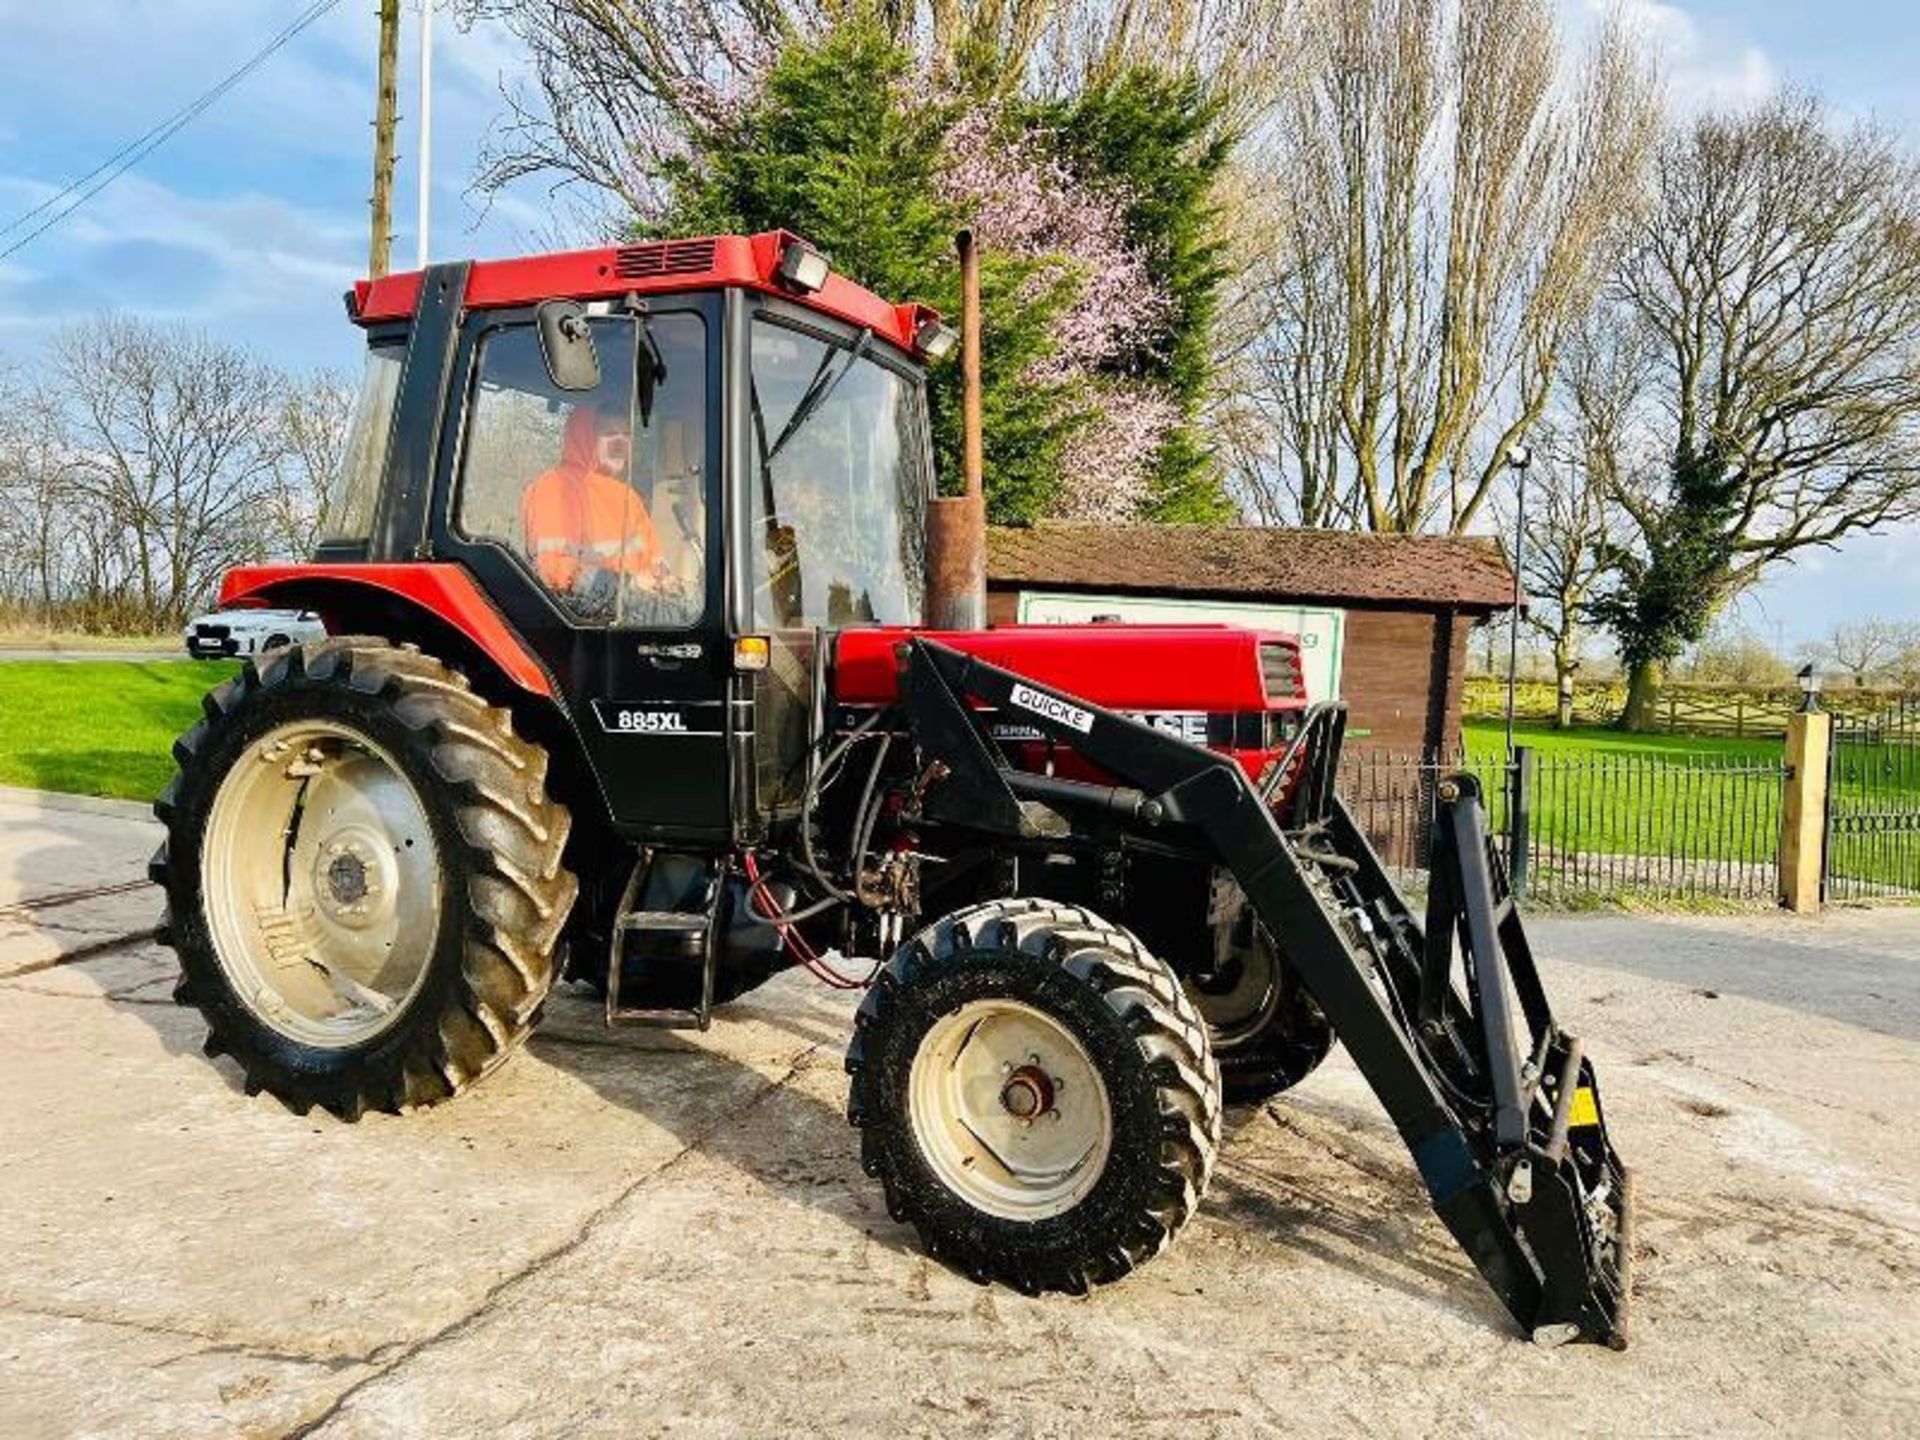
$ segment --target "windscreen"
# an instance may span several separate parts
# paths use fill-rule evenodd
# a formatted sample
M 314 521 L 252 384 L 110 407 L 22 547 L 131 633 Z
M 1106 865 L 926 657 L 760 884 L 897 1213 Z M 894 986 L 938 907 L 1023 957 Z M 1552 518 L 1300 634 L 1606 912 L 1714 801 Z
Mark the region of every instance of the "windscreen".
M 757 628 L 773 630 L 869 623 L 918 624 L 922 618 L 925 585 L 924 528 L 931 481 L 924 392 L 917 380 L 885 364 L 867 349 L 871 341 L 828 340 L 761 317 L 754 320 L 751 353 L 753 615 Z

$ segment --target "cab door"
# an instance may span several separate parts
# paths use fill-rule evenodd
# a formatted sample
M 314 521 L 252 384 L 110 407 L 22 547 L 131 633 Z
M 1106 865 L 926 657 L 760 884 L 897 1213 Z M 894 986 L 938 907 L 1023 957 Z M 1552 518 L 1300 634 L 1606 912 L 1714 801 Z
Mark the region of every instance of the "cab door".
M 589 320 L 599 380 L 591 389 L 561 389 L 549 371 L 532 315 L 518 311 L 483 317 L 466 345 L 468 383 L 446 521 L 436 549 L 468 565 L 552 672 L 568 703 L 614 821 L 645 838 L 714 841 L 727 835 L 729 810 L 726 718 L 732 655 L 720 621 L 717 474 L 715 304 L 706 296 L 690 296 L 633 313 L 595 315 Z

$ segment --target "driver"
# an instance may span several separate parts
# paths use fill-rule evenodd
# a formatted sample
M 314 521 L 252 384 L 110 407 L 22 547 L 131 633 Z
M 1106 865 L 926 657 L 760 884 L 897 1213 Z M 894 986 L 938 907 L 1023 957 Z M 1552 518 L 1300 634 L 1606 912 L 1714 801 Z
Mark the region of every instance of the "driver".
M 525 549 L 543 581 L 558 593 L 571 596 L 588 612 L 611 612 L 623 588 L 657 589 L 666 574 L 658 538 L 646 505 L 626 480 L 632 452 L 632 437 L 626 413 L 585 403 L 574 408 L 565 424 L 560 462 L 533 481 L 522 495 L 521 512 Z

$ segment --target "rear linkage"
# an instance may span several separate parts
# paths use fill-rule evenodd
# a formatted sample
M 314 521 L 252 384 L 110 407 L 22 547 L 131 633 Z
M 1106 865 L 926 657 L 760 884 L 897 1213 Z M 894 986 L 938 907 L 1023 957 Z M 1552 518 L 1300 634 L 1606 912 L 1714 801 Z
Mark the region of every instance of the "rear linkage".
M 1257 788 L 1232 760 L 922 637 L 904 646 L 902 701 L 923 756 L 941 776 L 921 800 L 926 820 L 1020 837 L 1060 833 L 1060 811 L 1091 810 L 1166 844 L 1191 845 L 1231 873 L 1351 1053 L 1411 1152 L 1438 1214 L 1522 1328 L 1543 1345 L 1585 1339 L 1623 1347 L 1630 1278 L 1632 1203 L 1629 1174 L 1610 1143 L 1591 1061 L 1553 1018 L 1500 861 L 1487 839 L 1479 784 L 1468 774 L 1444 778 L 1438 788 L 1425 921 L 1419 924 L 1332 786 L 1346 715 L 1341 705 L 1315 706 L 1297 743 Z M 981 707 L 1046 731 L 1120 783 L 1106 787 L 1012 769 L 983 734 Z

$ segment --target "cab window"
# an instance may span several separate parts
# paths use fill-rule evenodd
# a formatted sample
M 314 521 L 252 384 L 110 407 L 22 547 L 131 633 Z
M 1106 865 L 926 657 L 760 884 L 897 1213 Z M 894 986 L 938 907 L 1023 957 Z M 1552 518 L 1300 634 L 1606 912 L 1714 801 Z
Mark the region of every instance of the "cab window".
M 370 347 L 340 467 L 319 499 L 319 535 L 321 543 L 364 542 L 369 538 L 389 445 L 405 346 L 394 342 Z
M 533 326 L 507 326 L 486 334 L 481 344 L 462 463 L 457 522 L 462 533 L 512 549 L 561 605 L 582 622 L 634 628 L 685 627 L 698 621 L 704 608 L 706 512 L 706 372 L 704 322 L 695 314 L 651 316 L 644 333 L 632 319 L 597 319 L 592 323 L 601 379 L 595 391 L 562 391 L 551 382 Z
M 858 623 L 919 624 L 925 586 L 924 532 L 927 502 L 932 490 L 923 387 L 871 354 L 871 340 L 831 340 L 758 316 L 752 327 L 749 405 L 752 430 L 749 525 L 753 536 L 754 624 L 772 630 Z

